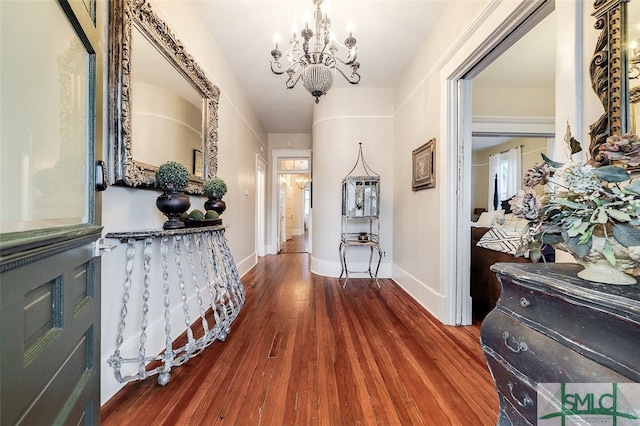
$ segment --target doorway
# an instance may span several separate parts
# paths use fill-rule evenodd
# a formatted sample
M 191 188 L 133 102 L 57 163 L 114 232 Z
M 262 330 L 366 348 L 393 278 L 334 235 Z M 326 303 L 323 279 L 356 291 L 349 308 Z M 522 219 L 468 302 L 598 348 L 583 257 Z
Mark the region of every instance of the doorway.
M 267 245 L 269 254 L 281 253 L 283 249 L 287 252 L 311 252 L 312 227 L 310 221 L 311 182 L 312 178 L 310 149 L 273 149 L 272 153 L 271 192 L 271 218 L 268 228 L 269 241 Z M 290 242 L 291 248 L 286 245 L 289 240 L 295 240 Z
M 443 209 L 457 213 L 445 219 L 443 233 L 456 236 L 446 253 L 445 271 L 445 287 L 446 309 L 444 319 L 445 323 L 453 325 L 464 325 L 472 323 L 472 306 L 470 294 L 470 248 L 472 208 L 471 204 L 472 166 L 472 136 L 482 123 L 473 115 L 473 79 L 526 34 L 555 10 L 556 3 L 549 0 L 542 0 L 519 5 L 515 10 L 510 4 L 505 3 L 498 7 L 501 13 L 491 14 L 483 24 L 486 28 L 485 37 L 470 37 L 460 46 L 458 58 L 449 61 L 442 69 L 443 81 L 446 85 L 447 109 L 445 131 L 445 139 L 450 141 L 445 158 L 445 179 L 452 183 L 445 196 Z M 564 36 L 576 38 L 577 28 L 569 25 L 562 29 Z M 577 7 L 564 5 L 563 15 L 577 13 Z M 572 75 L 571 87 L 581 85 L 580 74 Z M 557 134 L 557 127 L 554 122 L 552 134 Z M 492 33 L 489 28 L 500 28 Z M 557 116 L 554 109 L 553 117 Z M 554 99 L 554 105 L 559 104 Z M 572 108 L 569 113 L 575 112 Z
M 535 164 L 542 161 L 541 154 L 552 156 L 555 125 L 555 107 L 556 17 L 555 12 L 551 12 L 506 50 L 478 73 L 474 69 L 469 73 L 472 77 L 472 163 L 471 170 L 472 182 L 469 193 L 472 222 L 471 238 L 467 241 L 470 253 L 470 289 L 473 321 L 482 321 L 488 312 L 494 308 L 500 293 L 500 286 L 495 276 L 488 268 L 493 262 L 526 262 L 525 257 L 517 257 L 511 253 L 499 253 L 476 245 L 491 227 L 515 235 L 525 232 L 526 222 L 518 220 L 511 215 L 508 200 L 522 189 L 523 174 Z M 499 221 L 488 226 L 485 220 L 476 222 L 479 226 L 472 226 L 478 212 L 498 210 Z
M 279 184 L 278 199 L 279 234 L 280 236 L 279 254 L 290 253 L 309 253 L 309 234 L 310 200 L 310 178 L 308 173 L 282 173 L 278 175 Z

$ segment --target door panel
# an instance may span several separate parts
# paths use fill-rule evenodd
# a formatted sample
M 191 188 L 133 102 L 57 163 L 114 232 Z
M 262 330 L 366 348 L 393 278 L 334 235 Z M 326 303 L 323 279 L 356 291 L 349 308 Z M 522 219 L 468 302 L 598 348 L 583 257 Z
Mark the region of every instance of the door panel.
M 102 108 L 101 32 L 96 28 L 96 0 L 61 0 L 42 2 L 0 2 L 0 32 L 2 75 L 0 180 L 0 424 L 99 424 L 100 402 L 99 380 L 100 302 L 100 258 L 95 256 L 95 243 L 100 237 L 99 214 L 100 197 L 95 193 L 95 152 L 101 152 Z
M 2 285 L 0 293 L 0 344 L 2 351 L 0 374 L 2 395 L 0 424 L 47 424 L 60 415 L 70 421 L 68 415 L 75 411 L 75 417 L 96 420 L 93 409 L 99 407 L 98 373 L 99 359 L 98 341 L 99 331 L 99 300 L 96 285 L 99 280 L 99 259 L 94 258 L 94 240 L 100 236 L 100 227 L 84 237 L 85 243 L 78 247 L 72 247 L 77 242 L 69 241 L 56 251 L 44 245 L 27 257 L 2 264 Z M 84 413 L 87 406 L 92 408 L 92 413 Z M 12 267 L 25 262 L 26 266 Z

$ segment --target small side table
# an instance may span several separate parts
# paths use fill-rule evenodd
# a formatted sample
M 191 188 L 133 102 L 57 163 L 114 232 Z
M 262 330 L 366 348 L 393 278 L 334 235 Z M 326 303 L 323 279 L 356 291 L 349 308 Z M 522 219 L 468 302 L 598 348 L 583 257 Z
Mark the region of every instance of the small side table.
M 378 280 L 378 271 L 381 263 L 382 253 L 377 235 L 369 233 L 343 233 L 342 236 L 339 248 L 342 270 L 340 276 L 341 280 L 344 274 L 345 279 L 343 284 L 343 288 L 346 287 L 349 277 L 349 273 L 368 273 L 370 277 L 374 279 L 378 288 L 380 288 Z M 350 247 L 369 247 L 370 253 L 368 267 L 367 271 L 351 271 L 348 269 L 346 256 L 347 252 Z M 375 251 L 378 257 L 375 269 L 375 273 L 372 269 L 374 253 Z
M 143 379 L 159 373 L 158 383 L 164 386 L 169 382 L 171 368 L 182 364 L 197 355 L 215 340 L 224 340 L 230 331 L 230 327 L 244 303 L 246 296 L 235 264 L 224 236 L 226 224 L 209 227 L 108 233 L 105 238 L 118 239 L 128 245 L 124 265 L 126 273 L 116 348 L 108 362 L 113 367 L 116 380 L 121 383 Z M 159 240 L 164 319 L 165 349 L 161 355 L 146 355 L 146 347 L 150 292 L 159 289 L 159 285 L 152 285 L 152 272 L 153 242 Z M 139 345 L 136 357 L 124 358 L 121 353 L 129 307 L 130 295 L 135 284 L 141 284 L 142 298 Z M 174 349 L 171 332 L 171 307 L 169 277 L 169 247 L 171 247 L 177 285 L 176 290 L 180 295 L 187 344 Z M 137 367 L 135 374 L 123 376 L 121 367 L 130 362 Z M 139 252 L 142 256 L 142 271 L 134 271 L 134 265 L 139 264 L 135 259 Z M 193 328 L 194 323 L 202 327 L 201 337 L 196 337 Z M 150 362 L 160 362 L 160 366 L 147 370 Z M 195 299 L 196 310 L 188 303 L 188 299 Z

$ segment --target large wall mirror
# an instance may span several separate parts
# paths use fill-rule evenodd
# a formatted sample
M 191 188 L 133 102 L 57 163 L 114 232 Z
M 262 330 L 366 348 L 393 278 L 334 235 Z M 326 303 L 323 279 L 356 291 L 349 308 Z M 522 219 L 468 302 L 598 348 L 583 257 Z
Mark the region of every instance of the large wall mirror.
M 208 80 L 203 71 L 164 22 L 156 15 L 146 0 L 111 1 L 110 26 L 111 30 L 110 69 L 109 79 L 111 102 L 113 146 L 111 156 L 114 166 L 115 183 L 132 187 L 153 188 L 157 167 L 168 161 L 177 161 L 185 165 L 192 173 L 187 193 L 202 194 L 204 181 L 217 174 L 217 110 L 220 90 Z

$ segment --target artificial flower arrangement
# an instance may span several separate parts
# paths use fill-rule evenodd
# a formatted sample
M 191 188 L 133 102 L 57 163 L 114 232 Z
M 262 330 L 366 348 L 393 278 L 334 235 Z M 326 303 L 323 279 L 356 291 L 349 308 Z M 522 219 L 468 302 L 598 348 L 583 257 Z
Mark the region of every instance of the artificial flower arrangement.
M 559 163 L 551 160 L 543 154 L 543 163 L 537 164 L 527 171 L 523 180 L 524 188 L 510 202 L 514 214 L 530 221 L 529 229 L 525 232 L 518 255 L 528 254 L 533 262 L 540 260 L 542 246 L 547 244 L 572 253 L 579 263 L 591 257 L 604 258 L 612 266 L 619 269 L 635 268 L 640 260 L 640 182 L 633 180 L 626 168 L 640 165 L 640 140 L 636 135 L 628 134 L 621 137 L 609 137 L 607 142 L 599 147 L 599 151 L 612 163 L 623 166 L 611 165 L 597 167 L 581 162 Z M 582 149 L 567 128 L 566 141 L 571 151 L 571 157 Z M 539 196 L 534 189 L 538 185 L 548 185 L 544 193 Z

